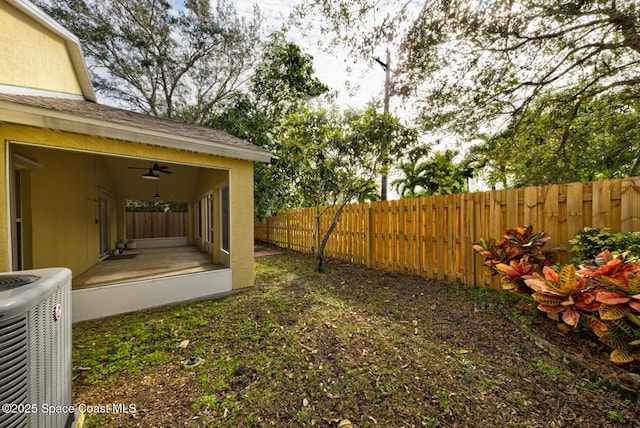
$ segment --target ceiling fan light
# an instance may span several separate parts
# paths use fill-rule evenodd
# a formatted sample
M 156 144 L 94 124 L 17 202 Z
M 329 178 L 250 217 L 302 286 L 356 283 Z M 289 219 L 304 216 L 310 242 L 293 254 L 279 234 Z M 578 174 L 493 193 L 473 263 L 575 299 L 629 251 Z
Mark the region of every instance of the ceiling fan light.
M 159 175 L 154 174 L 151 169 L 150 171 L 142 175 L 142 178 L 146 179 L 157 180 L 160 178 Z

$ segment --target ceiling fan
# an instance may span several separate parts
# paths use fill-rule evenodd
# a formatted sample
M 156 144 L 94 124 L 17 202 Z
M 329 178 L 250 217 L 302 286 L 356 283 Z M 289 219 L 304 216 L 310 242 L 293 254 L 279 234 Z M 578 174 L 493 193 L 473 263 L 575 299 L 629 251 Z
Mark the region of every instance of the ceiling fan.
M 161 172 L 167 174 L 172 174 L 172 171 L 169 170 L 170 167 L 166 165 L 159 165 L 157 161 L 153 165 L 148 168 L 129 166 L 130 169 L 138 169 L 145 170 L 149 169 L 147 173 L 143 174 L 142 178 L 151 179 L 158 179 L 161 177 L 158 175 L 154 172 Z

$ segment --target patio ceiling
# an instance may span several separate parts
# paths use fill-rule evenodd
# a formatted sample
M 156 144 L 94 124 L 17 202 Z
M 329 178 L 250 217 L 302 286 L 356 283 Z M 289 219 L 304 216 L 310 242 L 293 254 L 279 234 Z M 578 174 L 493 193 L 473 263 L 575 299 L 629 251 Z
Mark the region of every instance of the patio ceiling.
M 111 179 L 118 195 L 125 199 L 153 200 L 157 191 L 165 201 L 191 201 L 195 199 L 194 190 L 198 181 L 199 167 L 160 161 L 159 165 L 168 165 L 173 174 L 155 173 L 161 177 L 157 180 L 143 179 L 142 175 L 149 171 L 140 169 L 132 169 L 128 167 L 150 168 L 156 160 L 150 160 L 109 156 L 105 156 L 105 162 Z

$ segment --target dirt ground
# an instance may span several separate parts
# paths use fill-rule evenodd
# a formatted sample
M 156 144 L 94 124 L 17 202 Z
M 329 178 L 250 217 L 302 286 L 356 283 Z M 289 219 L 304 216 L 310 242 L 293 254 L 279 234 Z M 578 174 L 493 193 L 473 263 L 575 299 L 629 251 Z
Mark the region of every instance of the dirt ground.
M 74 402 L 96 407 L 111 403 L 131 405 L 130 411 L 87 412 L 87 426 L 122 427 L 225 426 L 319 426 L 324 427 L 351 426 L 410 427 L 640 427 L 640 362 L 618 367 L 608 361 L 608 350 L 579 332 L 563 333 L 528 301 L 495 292 L 414 277 L 388 274 L 334 261 L 326 262 L 326 274 L 315 274 L 313 257 L 287 252 L 256 258 L 256 288 L 221 300 L 162 309 L 74 325 Z M 182 364 L 191 354 L 204 358 L 201 366 L 187 370 Z

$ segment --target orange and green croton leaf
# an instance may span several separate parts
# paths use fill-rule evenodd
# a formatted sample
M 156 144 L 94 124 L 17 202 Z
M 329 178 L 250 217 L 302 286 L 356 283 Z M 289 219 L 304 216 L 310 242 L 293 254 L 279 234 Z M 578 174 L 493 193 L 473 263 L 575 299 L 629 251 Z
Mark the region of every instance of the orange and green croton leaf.
M 634 359 L 640 359 L 640 340 L 635 339 L 636 335 L 636 329 L 630 322 L 625 319 L 617 319 L 619 320 L 602 321 L 607 324 L 607 330 L 594 330 L 600 341 L 614 350 L 610 355 L 610 361 L 617 363 L 626 363 L 630 362 Z
M 627 341 L 614 331 L 610 329 L 604 331 L 599 330 L 595 331 L 600 341 L 610 348 L 615 349 L 628 349 L 629 347 Z
M 632 299 L 629 303 L 629 305 L 633 311 L 640 314 L 640 273 L 636 273 L 628 276 L 626 286 L 627 284 L 630 294 L 635 293 L 631 295 Z
M 473 244 L 474 250 L 480 254 L 484 259 L 484 264 L 488 269 L 488 273 L 494 275 L 498 273 L 495 265 L 502 264 L 507 264 L 516 257 L 518 256 L 518 251 L 512 248 L 505 247 L 498 243 L 492 238 L 484 239 L 486 238 L 481 238 L 478 242 Z
M 504 238 L 505 245 L 520 248 L 520 252 L 536 252 L 541 250 L 534 250 L 535 247 L 541 247 L 551 238 L 544 232 L 533 233 L 533 226 L 529 226 L 527 227 L 518 227 L 506 231 Z
M 614 363 L 621 364 L 629 363 L 636 359 L 640 361 L 640 350 L 636 349 L 635 350 L 621 349 L 614 349 L 610 354 L 610 361 Z
M 612 305 L 602 304 L 598 309 L 600 316 L 601 320 L 617 320 L 625 318 L 629 313 L 629 307 L 626 305 Z
M 562 320 L 568 325 L 575 328 L 578 324 L 580 319 L 580 313 L 577 311 L 572 309 L 568 309 L 563 313 L 562 318 Z
M 548 266 L 543 268 L 544 280 L 541 278 L 534 278 L 526 280 L 527 285 L 536 291 L 548 295 L 563 296 L 565 297 L 573 295 L 584 288 L 586 284 L 585 279 L 577 275 L 575 266 L 571 265 L 567 265 L 561 268 L 560 272 L 556 272 Z
M 527 288 L 525 283 L 525 279 L 532 276 L 536 269 L 536 266 L 528 263 L 527 257 L 523 257 L 520 261 L 512 260 L 509 265 L 502 263 L 495 265 L 495 269 L 502 274 L 503 289 L 518 292 L 526 292 Z
M 609 328 L 598 316 L 582 313 L 581 319 L 596 335 L 600 336 L 600 332 L 606 332 Z
M 572 297 L 574 301 L 576 309 L 592 312 L 598 310 L 601 303 L 596 300 L 598 290 L 593 288 L 585 288 Z
M 621 288 L 625 288 L 628 281 L 628 277 L 633 274 L 640 272 L 640 263 L 636 262 L 625 263 L 626 253 L 614 256 L 607 250 L 596 256 L 596 266 L 587 266 L 578 271 L 578 275 L 594 279 L 594 282 L 601 283 L 608 287 Z M 638 291 L 632 294 L 640 293 L 640 289 Z
M 597 300 L 606 306 L 600 310 L 608 312 L 615 310 L 616 317 L 619 313 L 621 316 L 617 318 L 603 318 L 606 319 L 617 319 L 624 316 L 631 311 L 636 313 L 640 313 L 640 274 L 632 273 L 627 276 L 618 280 L 613 280 L 609 277 L 599 276 L 597 277 L 604 286 L 613 291 L 598 291 Z
M 628 297 L 615 292 L 601 291 L 597 295 L 596 300 L 602 303 L 598 309 L 602 320 L 618 320 L 626 317 L 630 310 L 627 304 L 631 299 Z
M 538 309 L 546 313 L 548 317 L 557 321 L 559 320 L 559 315 L 563 312 L 562 320 L 567 324 L 573 327 L 577 326 L 580 319 L 580 314 L 575 308 L 576 303 L 573 298 L 586 287 L 586 280 L 576 274 L 576 268 L 572 265 L 566 265 L 558 273 L 548 267 L 543 268 L 544 279 L 539 277 L 526 279 L 525 281 L 528 286 L 536 292 L 532 295 L 533 299 L 539 303 Z
M 640 326 L 640 316 L 636 315 L 632 313 L 629 313 L 627 316 L 630 321 L 639 326 Z
M 640 273 L 635 272 L 628 275 L 622 285 L 618 287 L 620 291 L 630 297 L 628 304 L 632 311 L 640 314 Z

